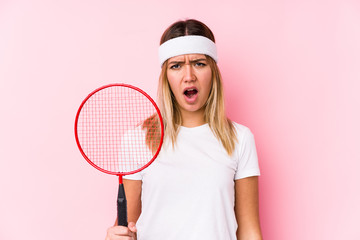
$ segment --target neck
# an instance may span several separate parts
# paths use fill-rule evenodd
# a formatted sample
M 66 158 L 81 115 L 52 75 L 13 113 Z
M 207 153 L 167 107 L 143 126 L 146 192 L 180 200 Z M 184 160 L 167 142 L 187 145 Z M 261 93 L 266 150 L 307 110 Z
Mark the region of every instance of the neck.
M 204 111 L 202 110 L 203 111 L 189 112 L 181 111 L 182 122 L 182 126 L 192 128 L 190 127 L 195 127 L 200 126 L 206 123 L 204 117 Z

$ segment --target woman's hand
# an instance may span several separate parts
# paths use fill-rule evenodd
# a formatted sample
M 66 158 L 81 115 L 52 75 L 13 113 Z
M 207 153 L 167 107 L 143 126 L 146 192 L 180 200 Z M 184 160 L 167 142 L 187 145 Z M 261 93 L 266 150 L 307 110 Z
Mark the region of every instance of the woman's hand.
M 137 230 L 134 222 L 129 222 L 128 225 L 128 227 L 120 226 L 116 226 L 110 227 L 107 231 L 106 239 L 104 240 L 136 240 L 136 232 Z

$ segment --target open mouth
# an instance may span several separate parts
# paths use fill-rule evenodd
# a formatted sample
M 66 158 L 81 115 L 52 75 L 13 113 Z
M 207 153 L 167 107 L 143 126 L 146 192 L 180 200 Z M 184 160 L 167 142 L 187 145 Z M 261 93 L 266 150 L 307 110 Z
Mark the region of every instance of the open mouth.
M 191 98 L 197 94 L 198 92 L 199 91 L 195 88 L 188 88 L 190 89 L 186 89 L 184 92 L 184 95 L 189 98 Z

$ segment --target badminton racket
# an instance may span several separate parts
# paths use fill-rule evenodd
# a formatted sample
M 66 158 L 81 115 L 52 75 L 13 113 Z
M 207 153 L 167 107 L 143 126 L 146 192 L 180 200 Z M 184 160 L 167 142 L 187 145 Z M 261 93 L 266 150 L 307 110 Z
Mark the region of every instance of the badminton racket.
M 126 84 L 111 84 L 99 88 L 89 94 L 83 101 L 80 106 L 76 115 L 75 124 L 75 137 L 77 145 L 81 153 L 88 163 L 97 169 L 105 173 L 119 176 L 119 187 L 117 201 L 117 207 L 118 225 L 127 226 L 127 203 L 122 178 L 125 175 L 137 173 L 150 165 L 156 158 L 161 148 L 164 132 L 163 124 L 160 112 L 156 104 L 151 97 L 139 88 Z

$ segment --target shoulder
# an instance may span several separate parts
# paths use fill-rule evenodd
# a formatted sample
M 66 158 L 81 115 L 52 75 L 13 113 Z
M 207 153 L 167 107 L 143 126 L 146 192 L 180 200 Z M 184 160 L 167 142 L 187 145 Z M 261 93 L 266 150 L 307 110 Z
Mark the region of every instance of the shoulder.
M 255 138 L 252 132 L 249 127 L 243 125 L 232 121 L 233 126 L 234 126 L 236 137 L 235 151 L 239 152 L 237 153 L 241 155 L 242 155 L 243 152 L 252 149 L 256 149 Z
M 253 135 L 251 131 L 248 127 L 233 121 L 232 120 L 233 127 L 234 125 L 235 132 L 237 136 L 238 141 L 240 141 L 244 139 L 245 138 L 253 137 Z

